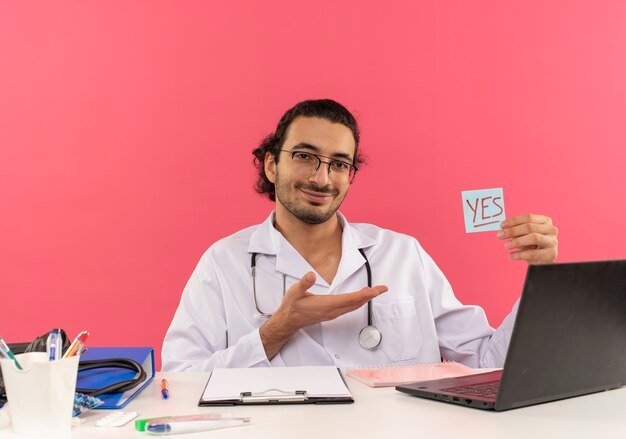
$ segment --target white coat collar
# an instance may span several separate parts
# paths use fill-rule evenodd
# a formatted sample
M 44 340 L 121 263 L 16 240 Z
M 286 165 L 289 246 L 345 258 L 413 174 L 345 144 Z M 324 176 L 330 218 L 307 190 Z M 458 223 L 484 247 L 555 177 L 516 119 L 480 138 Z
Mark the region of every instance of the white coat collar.
M 276 256 L 276 270 L 292 277 L 301 278 L 309 271 L 315 271 L 308 263 L 274 227 L 275 211 L 273 211 L 265 221 L 251 235 L 248 247 L 248 252 Z M 364 265 L 365 261 L 358 249 L 374 246 L 378 241 L 373 237 L 368 235 L 349 224 L 346 219 L 341 213 L 337 212 L 338 217 L 342 230 L 342 255 L 336 276 L 333 280 L 333 285 L 338 285 Z M 317 276 L 316 284 L 328 287 L 328 285 L 321 276 Z M 367 279 L 364 277 L 364 287 Z

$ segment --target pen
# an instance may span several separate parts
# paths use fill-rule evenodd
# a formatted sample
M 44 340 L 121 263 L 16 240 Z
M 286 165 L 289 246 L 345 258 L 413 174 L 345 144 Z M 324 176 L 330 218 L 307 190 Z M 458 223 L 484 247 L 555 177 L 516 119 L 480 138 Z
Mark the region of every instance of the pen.
M 83 331 L 79 333 L 63 356 L 62 358 L 68 358 L 75 355 L 82 350 L 83 347 L 86 340 L 89 335 L 89 331 Z
M 219 429 L 246 425 L 250 423 L 250 418 L 232 418 L 212 417 L 200 415 L 194 416 L 177 416 L 166 419 L 158 419 L 147 422 L 146 429 L 148 433 L 159 435 L 166 434 L 186 433 L 213 430 Z
M 171 419 L 175 418 L 179 420 L 188 420 L 192 419 L 196 420 L 205 419 L 209 419 L 213 420 L 220 419 L 228 419 L 233 418 L 232 414 L 228 413 L 227 414 L 221 413 L 208 413 L 200 415 L 174 416 L 164 416 L 149 418 L 139 419 L 135 421 L 135 429 L 138 431 L 146 431 L 146 427 L 149 422 L 157 420 L 163 422 L 167 421 Z
M 4 340 L 0 337 L 0 353 L 2 357 L 13 360 L 15 364 L 18 369 L 22 370 L 22 368 L 18 361 Z
M 166 379 L 162 379 L 161 384 L 161 390 L 162 398 L 164 399 L 168 399 L 169 396 L 168 383 Z
M 48 336 L 46 345 L 48 357 L 49 361 L 53 361 L 61 359 L 62 353 L 62 338 L 60 329 L 53 329 Z

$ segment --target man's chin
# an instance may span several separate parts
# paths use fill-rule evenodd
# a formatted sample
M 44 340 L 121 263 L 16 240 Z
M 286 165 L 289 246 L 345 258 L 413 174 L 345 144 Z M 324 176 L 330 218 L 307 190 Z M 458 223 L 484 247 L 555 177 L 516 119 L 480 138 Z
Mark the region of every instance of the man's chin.
M 325 223 L 327 221 L 332 218 L 337 210 L 337 208 L 323 209 L 319 207 L 313 205 L 310 207 L 303 208 L 291 206 L 285 206 L 290 213 L 301 221 L 313 225 Z
M 317 212 L 305 211 L 307 212 L 300 212 L 295 215 L 300 220 L 309 224 L 320 224 L 324 223 L 330 219 L 334 215 L 335 211 Z

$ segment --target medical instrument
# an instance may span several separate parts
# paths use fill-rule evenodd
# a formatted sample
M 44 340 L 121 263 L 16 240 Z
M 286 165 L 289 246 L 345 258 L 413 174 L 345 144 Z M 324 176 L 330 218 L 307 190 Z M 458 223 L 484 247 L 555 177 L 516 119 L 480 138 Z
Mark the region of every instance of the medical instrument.
M 85 360 L 79 362 L 78 371 L 106 368 L 113 368 L 126 369 L 136 373 L 135 378 L 118 381 L 101 388 L 77 388 L 75 391 L 93 396 L 99 396 L 105 394 L 130 391 L 145 381 L 147 377 L 145 369 L 136 361 L 130 358 L 113 358 L 115 359 Z
M 358 336 L 359 344 L 365 349 L 372 350 L 379 346 L 382 339 L 382 334 L 373 323 L 373 315 L 372 302 L 371 300 L 367 302 L 368 308 L 368 318 L 367 325 L 361 329 Z M 253 291 L 253 295 L 256 309 L 261 316 L 268 318 L 274 314 L 262 312 L 258 305 L 256 289 L 256 260 L 258 253 L 252 253 L 251 258 L 251 270 Z M 359 249 L 359 251 L 365 260 L 365 265 L 367 273 L 367 283 L 368 287 L 372 288 L 372 278 L 371 267 L 363 249 Z M 286 292 L 286 275 L 283 273 L 283 297 Z

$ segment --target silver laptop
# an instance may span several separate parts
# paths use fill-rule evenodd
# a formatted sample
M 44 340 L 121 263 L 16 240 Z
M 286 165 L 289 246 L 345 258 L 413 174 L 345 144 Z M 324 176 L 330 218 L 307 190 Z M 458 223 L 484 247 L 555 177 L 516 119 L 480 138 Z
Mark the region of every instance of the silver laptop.
M 626 383 L 626 260 L 540 265 L 529 265 L 523 291 L 504 367 L 501 371 L 462 377 L 436 380 L 395 387 L 399 391 L 416 396 L 477 408 L 500 411 L 618 388 Z

